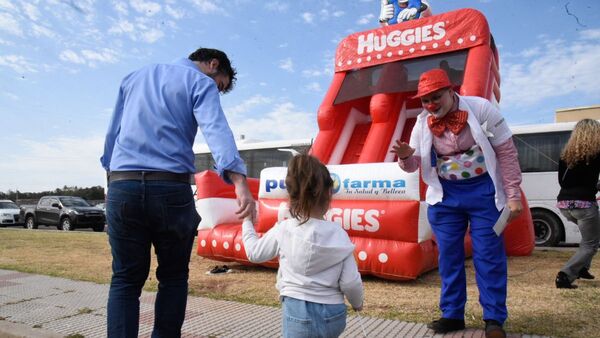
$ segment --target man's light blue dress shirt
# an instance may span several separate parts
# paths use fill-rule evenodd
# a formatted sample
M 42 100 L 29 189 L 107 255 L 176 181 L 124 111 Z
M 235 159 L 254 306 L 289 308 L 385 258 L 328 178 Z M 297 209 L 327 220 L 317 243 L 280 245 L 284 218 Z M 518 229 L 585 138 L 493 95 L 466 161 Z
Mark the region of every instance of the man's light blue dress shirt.
M 226 170 L 246 175 L 246 167 L 237 150 L 232 132 L 228 124 L 221 106 L 218 88 L 212 78 L 206 75 L 189 59 L 180 59 L 171 64 L 155 64 L 144 67 L 126 76 L 122 81 L 117 101 L 105 140 L 104 153 L 100 160 L 106 171 L 160 171 L 178 173 L 195 173 L 193 146 L 195 136 L 199 126 L 214 158 L 219 175 L 229 181 L 222 173 Z

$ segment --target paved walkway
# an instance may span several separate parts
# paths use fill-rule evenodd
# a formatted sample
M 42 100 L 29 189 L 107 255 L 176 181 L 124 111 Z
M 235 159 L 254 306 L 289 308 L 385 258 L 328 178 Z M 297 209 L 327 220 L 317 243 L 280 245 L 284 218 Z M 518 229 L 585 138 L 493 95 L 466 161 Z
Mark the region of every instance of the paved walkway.
M 4 270 L 0 270 L 0 337 L 52 338 L 57 337 L 106 337 L 106 303 L 109 285 L 104 285 Z M 279 308 L 238 303 L 190 296 L 183 331 L 183 337 L 279 337 L 281 330 L 280 319 L 281 313 Z M 360 323 L 369 337 L 485 337 L 482 330 L 470 329 L 452 334 L 436 335 L 423 324 L 348 315 L 347 329 L 341 337 L 364 337 Z M 155 293 L 144 291 L 141 298 L 140 321 L 140 337 L 150 337 L 153 320 L 153 308 Z M 510 334 L 510 338 L 541 338 L 541 336 Z

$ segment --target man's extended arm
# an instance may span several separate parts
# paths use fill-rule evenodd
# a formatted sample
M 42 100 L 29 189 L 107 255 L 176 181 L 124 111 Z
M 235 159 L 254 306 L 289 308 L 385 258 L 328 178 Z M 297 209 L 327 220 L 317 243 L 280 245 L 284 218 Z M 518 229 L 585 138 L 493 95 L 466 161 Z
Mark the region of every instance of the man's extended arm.
M 200 83 L 199 88 L 195 96 L 194 113 L 195 117 L 215 161 L 217 173 L 227 182 L 234 184 L 238 204 L 240 208 L 236 213 L 242 219 L 247 216 L 255 218 L 255 204 L 246 180 L 246 167 L 238 152 L 232 132 L 228 124 L 220 104 L 220 100 L 217 88 L 213 81 L 207 80 Z

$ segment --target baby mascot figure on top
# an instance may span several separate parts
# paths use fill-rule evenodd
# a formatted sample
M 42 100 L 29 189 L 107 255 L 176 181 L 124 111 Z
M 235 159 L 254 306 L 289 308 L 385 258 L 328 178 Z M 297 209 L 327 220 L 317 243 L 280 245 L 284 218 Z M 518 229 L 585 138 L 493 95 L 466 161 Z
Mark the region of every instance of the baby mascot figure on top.
M 424 0 L 381 0 L 381 7 L 379 21 L 383 27 L 388 25 L 428 16 L 432 15 L 428 1 Z

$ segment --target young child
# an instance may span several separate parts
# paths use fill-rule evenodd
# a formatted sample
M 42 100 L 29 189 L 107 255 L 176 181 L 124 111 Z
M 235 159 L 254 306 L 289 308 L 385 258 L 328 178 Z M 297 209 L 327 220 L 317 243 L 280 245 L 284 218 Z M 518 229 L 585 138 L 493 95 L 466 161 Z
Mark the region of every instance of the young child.
M 280 293 L 283 311 L 283 337 L 337 337 L 344 331 L 346 324 L 346 307 L 344 300 L 344 294 L 354 310 L 361 311 L 363 303 L 363 288 L 361 278 L 353 255 L 354 247 L 347 234 L 340 225 L 323 219 L 330 205 L 333 183 L 328 170 L 317 158 L 304 154 L 293 157 L 289 164 L 285 183 L 289 196 L 289 207 L 292 218 L 276 223 L 262 238 L 258 237 L 249 218 L 242 225 L 243 241 L 248 259 L 255 263 L 265 262 L 279 255 L 279 267 L 276 286 Z

